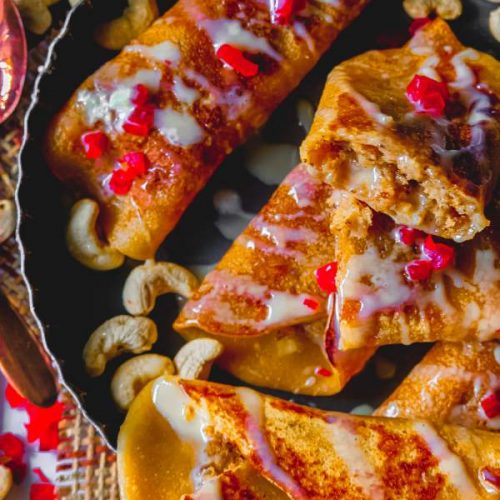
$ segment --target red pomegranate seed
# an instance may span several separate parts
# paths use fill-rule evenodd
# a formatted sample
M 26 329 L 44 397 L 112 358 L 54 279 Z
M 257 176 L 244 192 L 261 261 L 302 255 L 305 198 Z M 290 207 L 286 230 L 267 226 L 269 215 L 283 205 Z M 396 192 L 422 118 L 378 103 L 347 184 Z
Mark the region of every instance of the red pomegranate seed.
M 154 115 L 154 110 L 152 106 L 147 105 L 139 106 L 135 108 L 127 119 L 122 128 L 127 132 L 134 135 L 143 136 L 147 136 L 149 132 L 153 125 Z
M 311 298 L 306 298 L 303 300 L 303 304 L 307 307 L 312 310 L 317 310 L 319 306 L 319 303 L 315 300 Z
M 416 32 L 426 25 L 432 21 L 429 17 L 423 17 L 421 18 L 417 18 L 413 20 L 409 27 L 409 32 L 411 36 L 415 35 Z
M 490 419 L 494 418 L 500 415 L 500 391 L 495 391 L 490 394 L 486 396 L 482 399 L 480 403 L 483 410 L 486 416 Z
M 446 104 L 449 94 L 446 83 L 437 81 L 423 75 L 415 75 L 407 87 L 406 92 L 407 98 L 414 106 L 417 112 L 428 114 L 434 117 L 438 117 L 443 115 Z
M 425 255 L 431 260 L 433 269 L 436 270 L 441 270 L 446 268 L 453 262 L 455 255 L 455 249 L 448 245 L 441 243 L 435 242 L 432 237 L 433 236 L 428 235 L 424 241 L 423 250 Z
M 320 289 L 327 293 L 332 293 L 336 292 L 336 283 L 335 281 L 338 267 L 337 262 L 333 261 L 319 268 L 315 271 L 315 275 L 318 285 Z
M 420 281 L 428 279 L 431 276 L 433 267 L 432 266 L 432 262 L 428 260 L 414 260 L 405 265 L 405 271 L 409 279 L 413 281 Z
M 145 85 L 141 84 L 137 84 L 133 89 L 131 99 L 132 103 L 137 106 L 143 106 L 149 101 L 150 97 L 150 93 L 148 89 Z
M 115 169 L 112 173 L 109 183 L 109 187 L 115 194 L 120 195 L 126 195 L 130 190 L 133 182 L 135 178 L 135 173 L 130 169 L 126 170 L 120 169 Z
M 306 2 L 305 0 L 274 0 L 272 3 L 272 19 L 273 23 L 281 25 L 286 25 L 290 24 L 295 14 L 299 12 L 305 8 Z
M 332 372 L 329 370 L 325 368 L 321 367 L 316 367 L 314 371 L 315 374 L 321 376 L 325 377 L 329 377 L 332 376 Z
M 488 482 L 494 485 L 496 488 L 500 489 L 500 469 L 496 469 L 492 470 L 492 468 L 487 467 L 483 467 L 480 472 L 483 479 Z
M 252 77 L 258 74 L 259 69 L 258 65 L 246 58 L 242 51 L 238 48 L 228 44 L 223 44 L 218 49 L 216 53 L 217 57 L 241 75 L 247 77 Z
M 149 161 L 147 157 L 144 153 L 140 152 L 128 152 L 121 158 L 117 161 L 126 166 L 134 172 L 136 176 L 144 175 L 147 171 L 149 167 Z
M 397 231 L 397 235 L 400 242 L 408 246 L 414 244 L 417 238 L 422 237 L 424 233 L 416 229 L 405 226 L 401 226 Z
M 108 146 L 109 141 L 106 135 L 101 131 L 90 131 L 85 133 L 81 137 L 81 141 L 83 145 L 86 156 L 89 159 L 97 159 L 101 157 L 104 153 Z

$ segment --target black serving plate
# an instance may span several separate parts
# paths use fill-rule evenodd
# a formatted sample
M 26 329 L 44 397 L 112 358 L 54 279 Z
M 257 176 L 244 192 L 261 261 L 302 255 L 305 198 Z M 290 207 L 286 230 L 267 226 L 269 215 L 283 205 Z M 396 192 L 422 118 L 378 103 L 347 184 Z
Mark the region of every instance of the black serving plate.
M 84 411 L 113 447 L 116 442 L 117 433 L 124 416 L 113 404 L 109 389 L 111 376 L 125 356 L 111 362 L 103 376 L 93 379 L 85 374 L 82 359 L 83 347 L 91 332 L 104 321 L 115 315 L 125 313 L 121 300 L 122 287 L 129 272 L 138 263 L 130 260 L 120 269 L 108 272 L 95 272 L 82 267 L 69 256 L 64 243 L 64 229 L 68 214 L 68 198 L 47 168 L 41 152 L 44 136 L 49 120 L 85 78 L 113 55 L 95 45 L 92 39 L 93 26 L 118 15 L 119 2 L 93 0 L 81 4 L 72 10 L 51 49 L 47 63 L 40 73 L 26 123 L 26 138 L 20 159 L 22 171 L 17 197 L 21 215 L 19 236 L 24 252 L 24 273 L 30 287 L 32 306 L 44 335 L 46 346 L 52 355 L 66 386 L 73 392 Z M 251 175 L 243 165 L 251 147 L 252 142 L 229 157 L 183 217 L 180 223 L 159 250 L 157 259 L 174 261 L 184 265 L 202 265 L 216 262 L 230 245 L 213 224 L 217 215 L 213 203 L 213 196 L 219 189 L 232 189 L 240 194 L 245 212 L 257 212 L 276 187 L 263 184 Z M 310 75 L 275 113 L 260 135 L 267 141 L 299 144 L 305 135 L 296 118 L 296 102 L 300 97 L 316 103 L 328 72 L 338 62 L 370 49 L 404 42 L 410 21 L 403 11 L 400 0 L 374 0 L 361 16 L 344 32 Z M 392 391 L 428 348 L 424 345 L 384 347 L 377 355 L 396 362 L 396 376 L 387 381 L 376 377 L 374 360 L 337 396 L 319 398 L 273 393 L 321 408 L 348 411 L 361 404 L 377 405 Z M 464 14 L 451 25 L 464 44 L 498 55 L 499 44 L 491 37 L 487 26 L 488 13 L 495 6 L 485 0 L 464 0 Z M 152 315 L 159 328 L 160 337 L 153 351 L 173 356 L 183 342 L 172 329 L 171 325 L 178 312 L 178 301 L 173 295 L 160 298 Z M 215 368 L 212 379 L 231 384 L 242 384 L 238 380 Z M 162 1 L 161 9 L 169 6 Z

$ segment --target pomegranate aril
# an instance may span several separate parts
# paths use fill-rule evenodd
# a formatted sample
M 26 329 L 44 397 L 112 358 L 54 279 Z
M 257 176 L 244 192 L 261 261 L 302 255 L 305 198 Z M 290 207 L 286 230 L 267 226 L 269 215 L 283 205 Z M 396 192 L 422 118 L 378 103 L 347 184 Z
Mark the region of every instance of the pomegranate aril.
M 126 195 L 130 190 L 133 182 L 135 178 L 135 174 L 131 170 L 115 169 L 112 173 L 109 183 L 109 187 L 115 194 L 120 195 Z
M 453 263 L 455 255 L 455 249 L 451 246 L 441 243 L 435 242 L 432 237 L 429 234 L 424 241 L 423 249 L 424 254 L 429 258 L 432 263 L 433 270 L 443 270 Z
M 319 307 L 319 303 L 314 299 L 310 298 L 306 298 L 303 300 L 303 304 L 307 307 L 312 310 L 317 310 Z
M 319 268 L 315 271 L 315 275 L 318 285 L 320 289 L 327 293 L 332 293 L 336 292 L 336 283 L 335 281 L 338 267 L 337 262 L 333 261 Z
M 416 111 L 420 113 L 428 114 L 434 117 L 439 117 L 443 115 L 449 95 L 448 88 L 446 83 L 437 81 L 423 75 L 415 75 L 407 87 L 406 92 L 407 99 L 414 105 Z
M 433 269 L 432 264 L 429 260 L 414 260 L 405 265 L 405 272 L 411 281 L 422 281 L 430 278 Z
M 147 157 L 144 153 L 140 152 L 128 152 L 117 161 L 126 166 L 134 172 L 136 176 L 144 175 L 147 171 L 149 167 L 149 161 Z
M 409 27 L 409 32 L 412 36 L 419 30 L 426 25 L 432 21 L 429 17 L 423 17 L 421 18 L 417 18 L 413 20 Z
M 272 0 L 272 19 L 273 23 L 282 25 L 286 25 L 290 24 L 295 14 L 299 12 L 304 8 L 306 4 L 305 0 Z
M 150 97 L 150 93 L 148 89 L 145 85 L 141 84 L 137 84 L 132 91 L 131 102 L 137 106 L 142 106 L 149 102 Z
M 409 246 L 414 244 L 417 238 L 423 237 L 423 233 L 416 229 L 405 226 L 401 226 L 398 230 L 397 233 L 399 241 L 404 244 Z
M 329 370 L 323 367 L 316 367 L 314 371 L 315 374 L 321 376 L 325 377 L 329 377 L 332 376 L 332 372 Z
M 137 106 L 132 112 L 123 125 L 123 129 L 130 134 L 141 136 L 147 136 L 153 125 L 154 117 L 154 108 L 148 105 Z
M 107 149 L 109 142 L 107 136 L 101 131 L 91 131 L 84 133 L 81 137 L 81 141 L 84 148 L 85 154 L 88 159 L 97 159 L 101 157 Z
M 497 390 L 484 397 L 481 401 L 480 404 L 486 416 L 490 419 L 494 418 L 500 415 L 500 390 Z
M 488 482 L 493 485 L 497 488 L 500 489 L 500 469 L 494 469 L 487 467 L 485 467 L 481 469 L 480 473 L 482 477 L 483 480 Z
M 246 77 L 252 77 L 258 74 L 259 69 L 258 65 L 246 58 L 242 51 L 236 47 L 228 44 L 223 44 L 217 50 L 216 54 L 219 59 L 228 65 L 238 73 Z

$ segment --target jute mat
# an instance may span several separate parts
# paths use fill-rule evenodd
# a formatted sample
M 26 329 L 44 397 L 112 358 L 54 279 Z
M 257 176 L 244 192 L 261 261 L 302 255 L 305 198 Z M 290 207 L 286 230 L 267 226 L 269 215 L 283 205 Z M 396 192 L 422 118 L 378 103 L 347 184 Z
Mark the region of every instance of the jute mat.
M 117 483 L 116 456 L 104 443 L 93 427 L 84 418 L 69 393 L 62 389 L 61 397 L 65 404 L 65 412 L 59 427 L 60 443 L 57 452 L 57 473 L 56 486 L 59 499 L 92 499 L 115 500 L 119 498 Z M 50 39 L 55 35 L 54 31 L 46 40 L 30 51 L 29 60 L 29 70 L 22 100 L 14 115 L 0 127 L 0 198 L 13 198 L 18 175 L 18 155 L 22 140 L 24 116 L 29 103 L 33 86 L 39 67 L 44 61 Z M 20 272 L 19 249 L 13 236 L 0 247 L 0 287 L 6 295 L 17 312 L 23 317 L 31 332 L 35 337 L 39 337 L 40 333 L 30 312 L 27 290 Z

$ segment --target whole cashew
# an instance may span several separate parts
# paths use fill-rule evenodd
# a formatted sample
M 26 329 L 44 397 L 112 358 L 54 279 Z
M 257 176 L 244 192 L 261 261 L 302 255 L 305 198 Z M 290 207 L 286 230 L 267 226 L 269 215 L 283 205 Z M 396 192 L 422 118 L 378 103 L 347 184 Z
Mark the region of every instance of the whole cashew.
M 404 0 L 403 7 L 408 15 L 413 18 L 419 18 L 426 17 L 433 13 L 435 13 L 443 19 L 452 20 L 460 16 L 462 12 L 462 4 L 460 0 Z
M 489 28 L 492 35 L 496 40 L 500 42 L 500 7 L 498 7 L 490 12 L 489 17 Z
M 7 496 L 11 488 L 13 483 L 13 479 L 11 471 L 9 468 L 3 465 L 0 465 L 0 500 L 4 500 Z
M 13 233 L 15 229 L 16 225 L 16 209 L 15 205 L 12 200 L 3 199 L 5 200 L 0 200 L 0 244 L 7 240 Z
M 157 329 L 155 323 L 148 318 L 119 315 L 105 322 L 94 331 L 85 345 L 83 353 L 83 358 L 87 372 L 90 376 L 95 377 L 100 375 L 104 372 L 107 362 L 113 358 L 124 352 L 131 352 L 137 354 L 150 350 L 152 346 L 157 340 Z
M 223 350 L 223 345 L 217 340 L 206 338 L 201 338 L 190 341 L 179 350 L 174 359 L 174 363 L 176 367 L 179 377 L 185 379 L 208 379 L 212 365 L 215 359 L 220 356 Z
M 124 256 L 116 250 L 103 244 L 99 239 L 96 228 L 96 224 L 99 213 L 99 206 L 94 200 L 88 199 L 80 200 L 72 207 L 66 233 L 66 241 L 67 247 L 71 255 L 79 262 L 85 266 L 95 270 L 110 270 L 121 266 L 124 261 Z
M 156 0 L 129 0 L 129 5 L 124 11 L 122 16 L 98 27 L 95 33 L 96 42 L 104 48 L 112 50 L 120 50 L 132 40 L 144 31 L 159 15 Z
M 172 292 L 190 299 L 199 284 L 198 279 L 188 270 L 176 264 L 168 262 L 156 262 L 152 260 L 148 260 L 144 264 L 139 266 L 132 270 L 127 279 L 123 291 L 123 303 L 125 308 L 130 314 L 137 315 L 146 315 L 154 309 L 156 298 L 161 295 Z
M 147 383 L 165 373 L 172 375 L 175 374 L 175 367 L 170 358 L 156 354 L 144 354 L 130 359 L 122 364 L 116 371 L 111 382 L 111 392 L 114 400 L 119 407 L 123 410 L 127 410 L 137 395 Z

